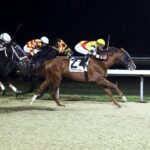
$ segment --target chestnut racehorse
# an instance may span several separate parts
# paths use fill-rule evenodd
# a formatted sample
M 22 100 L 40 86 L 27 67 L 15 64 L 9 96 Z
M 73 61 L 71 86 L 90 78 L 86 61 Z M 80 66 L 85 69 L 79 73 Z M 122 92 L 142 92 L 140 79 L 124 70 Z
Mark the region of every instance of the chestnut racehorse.
M 85 80 L 85 73 L 83 72 L 70 72 L 69 67 L 69 65 L 70 59 L 65 57 L 59 57 L 49 60 L 41 67 L 41 71 L 44 73 L 45 79 L 43 83 L 37 89 L 34 96 L 33 95 L 32 100 L 30 104 L 32 104 L 35 99 L 48 87 L 51 85 L 52 87 L 51 95 L 54 99 L 56 102 L 58 106 L 64 106 L 60 101 L 56 93 L 60 86 L 62 78 L 65 77 L 78 81 L 89 82 L 94 82 L 98 85 L 102 85 L 104 88 L 106 93 L 111 99 L 113 103 L 119 107 L 121 107 L 120 106 L 117 101 L 113 98 L 111 90 L 114 90 L 118 95 L 122 97 L 122 101 L 127 101 L 127 100 L 123 93 L 114 83 L 110 82 L 107 78 L 107 71 L 112 65 L 117 64 L 124 64 L 129 70 L 133 70 L 137 67 L 136 66 L 133 61 L 129 54 L 125 49 L 121 48 L 120 49 L 116 48 L 111 48 L 110 50 L 106 50 L 101 54 L 103 55 L 107 55 L 107 60 L 100 60 L 93 56 L 90 57 L 87 71 L 88 77 L 88 81 Z

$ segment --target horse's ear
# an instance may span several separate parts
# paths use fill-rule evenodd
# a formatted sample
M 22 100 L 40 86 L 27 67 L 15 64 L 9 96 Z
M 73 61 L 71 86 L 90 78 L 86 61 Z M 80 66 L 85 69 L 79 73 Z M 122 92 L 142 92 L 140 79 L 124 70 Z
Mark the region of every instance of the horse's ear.
M 124 48 L 120 48 L 121 51 L 125 52 L 126 50 Z
M 125 51 L 125 49 L 124 48 L 120 48 L 120 49 Z

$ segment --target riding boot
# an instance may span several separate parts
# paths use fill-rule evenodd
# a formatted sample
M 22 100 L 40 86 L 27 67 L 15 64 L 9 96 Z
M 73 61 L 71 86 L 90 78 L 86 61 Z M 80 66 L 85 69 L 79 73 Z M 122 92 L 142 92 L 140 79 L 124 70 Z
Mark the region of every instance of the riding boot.
M 90 55 L 88 54 L 86 55 L 85 55 L 83 59 L 81 59 L 80 65 L 83 66 L 84 69 L 86 67 L 86 63 Z

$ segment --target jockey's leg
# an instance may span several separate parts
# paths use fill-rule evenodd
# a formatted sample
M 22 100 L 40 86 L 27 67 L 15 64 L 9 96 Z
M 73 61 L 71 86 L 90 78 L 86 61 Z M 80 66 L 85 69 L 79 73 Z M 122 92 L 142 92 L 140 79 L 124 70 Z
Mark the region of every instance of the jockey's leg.
M 1 90 L 1 95 L 5 95 L 6 88 L 5 87 L 0 80 L 0 87 L 2 91 Z
M 90 56 L 90 54 L 86 54 L 83 59 L 81 59 L 80 65 L 83 66 L 84 69 L 86 67 L 86 63 Z
M 88 61 L 89 55 L 89 51 L 85 49 L 79 44 L 78 43 L 75 47 L 75 51 L 83 55 L 85 57 L 81 60 L 80 65 L 84 66 L 82 67 L 85 68 L 86 64 L 87 59 Z

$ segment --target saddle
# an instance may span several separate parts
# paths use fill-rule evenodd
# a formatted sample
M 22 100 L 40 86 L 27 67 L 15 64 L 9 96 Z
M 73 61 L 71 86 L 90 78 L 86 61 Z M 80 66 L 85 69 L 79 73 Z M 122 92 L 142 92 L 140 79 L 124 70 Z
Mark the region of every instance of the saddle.
M 71 72 L 82 72 L 87 71 L 88 64 L 89 60 L 89 57 L 71 57 L 70 60 L 70 65 L 69 63 L 70 68 L 69 66 Z

